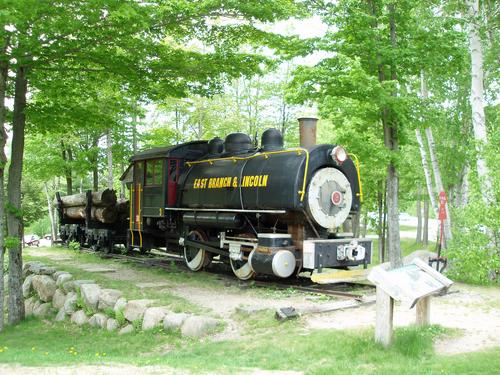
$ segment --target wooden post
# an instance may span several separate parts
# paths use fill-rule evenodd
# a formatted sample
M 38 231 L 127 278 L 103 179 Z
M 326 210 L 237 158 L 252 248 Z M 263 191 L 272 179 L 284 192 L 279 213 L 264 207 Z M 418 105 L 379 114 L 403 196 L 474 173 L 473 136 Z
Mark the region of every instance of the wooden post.
M 417 302 L 416 307 L 416 324 L 419 326 L 425 326 L 430 324 L 430 296 L 429 296 L 422 298 Z
M 384 347 L 388 347 L 392 343 L 393 333 L 393 321 L 394 299 L 389 295 L 383 291 L 380 287 L 376 287 L 376 318 L 375 337 L 375 341 L 382 344 Z

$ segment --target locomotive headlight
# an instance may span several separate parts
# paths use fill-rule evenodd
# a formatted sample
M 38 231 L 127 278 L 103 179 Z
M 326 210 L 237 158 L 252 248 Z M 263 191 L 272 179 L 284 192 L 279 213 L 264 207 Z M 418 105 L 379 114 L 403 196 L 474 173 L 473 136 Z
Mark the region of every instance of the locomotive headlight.
M 331 156 L 334 161 L 339 165 L 343 165 L 341 164 L 346 160 L 348 156 L 346 151 L 343 147 L 339 146 L 335 146 L 331 152 Z

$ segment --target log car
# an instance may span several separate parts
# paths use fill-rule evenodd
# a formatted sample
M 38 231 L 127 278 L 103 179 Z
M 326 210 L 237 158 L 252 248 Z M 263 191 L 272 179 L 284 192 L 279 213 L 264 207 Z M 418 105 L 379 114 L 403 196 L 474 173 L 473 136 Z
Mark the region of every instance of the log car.
M 230 264 L 235 276 L 244 280 L 252 278 L 256 274 L 268 274 L 286 278 L 304 269 L 312 271 L 327 268 L 343 268 L 368 264 L 371 259 L 371 240 L 352 237 L 352 233 L 341 232 L 343 224 L 359 213 L 361 196 L 359 173 L 354 163 L 342 147 L 335 145 L 317 145 L 307 148 L 284 149 L 282 136 L 277 130 L 269 129 L 263 134 L 260 148 L 255 148 L 247 134 L 234 133 L 227 136 L 224 142 L 218 137 L 210 141 L 197 141 L 164 148 L 157 148 L 139 153 L 132 157 L 130 166 L 120 179 L 130 188 L 130 210 L 127 232 L 127 244 L 129 248 L 138 248 L 145 252 L 156 247 L 166 247 L 168 251 L 181 253 L 191 271 L 197 271 L 209 265 L 214 258 Z

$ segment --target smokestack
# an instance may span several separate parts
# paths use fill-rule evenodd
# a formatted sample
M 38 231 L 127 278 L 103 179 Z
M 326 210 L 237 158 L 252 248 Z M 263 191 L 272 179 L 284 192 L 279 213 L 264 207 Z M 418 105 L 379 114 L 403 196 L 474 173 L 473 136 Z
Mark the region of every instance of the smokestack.
M 314 118 L 303 117 L 298 119 L 299 123 L 300 139 L 300 146 L 307 148 L 316 145 L 316 131 L 318 119 Z

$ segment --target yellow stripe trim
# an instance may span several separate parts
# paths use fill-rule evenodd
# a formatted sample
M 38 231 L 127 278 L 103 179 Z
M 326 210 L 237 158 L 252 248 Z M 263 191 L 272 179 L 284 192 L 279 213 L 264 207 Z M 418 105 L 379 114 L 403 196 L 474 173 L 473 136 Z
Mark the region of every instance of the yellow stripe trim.
M 358 157 L 354 154 L 349 153 L 349 156 L 353 157 L 355 161 L 355 165 L 357 172 L 357 174 L 359 189 L 360 190 L 358 194 L 361 203 L 363 203 L 363 192 L 361 180 L 360 167 L 360 163 Z
M 309 160 L 309 153 L 307 149 L 301 148 L 294 148 L 285 150 L 264 152 L 245 157 L 230 157 L 211 159 L 207 159 L 198 161 L 186 162 L 187 166 L 191 167 L 192 165 L 206 163 L 212 164 L 217 161 L 227 160 L 231 160 L 234 162 L 243 160 L 247 160 L 259 157 L 261 156 L 267 159 L 271 155 L 289 153 L 297 153 L 297 155 L 301 155 L 303 151 L 306 156 L 306 163 L 304 171 L 304 176 L 303 180 L 302 189 L 298 193 L 300 196 L 300 201 L 303 201 L 305 193 L 307 180 L 307 176 Z
M 141 224 L 142 224 L 141 217 L 142 219 L 141 213 L 142 213 L 140 201 L 141 197 L 141 193 L 142 189 L 141 188 L 141 184 L 138 184 L 138 188 L 139 192 L 138 198 L 139 204 L 138 202 L 139 216 L 139 225 L 138 229 L 139 235 L 139 247 L 143 248 L 142 247 L 142 237 Z
M 134 218 L 133 215 L 133 211 L 132 202 L 134 202 L 135 204 L 134 188 L 135 187 L 131 186 L 130 195 L 130 204 L 129 223 L 129 227 L 131 235 L 131 241 L 132 247 L 134 244 L 134 237 L 133 222 Z

